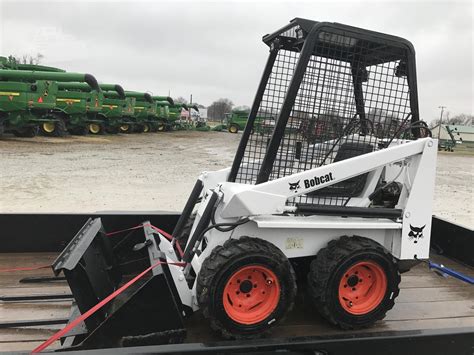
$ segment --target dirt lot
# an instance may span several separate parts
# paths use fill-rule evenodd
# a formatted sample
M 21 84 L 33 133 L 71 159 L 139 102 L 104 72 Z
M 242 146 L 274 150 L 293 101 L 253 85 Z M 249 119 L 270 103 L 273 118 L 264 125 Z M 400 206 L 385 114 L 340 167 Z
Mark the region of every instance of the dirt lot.
M 0 139 L 0 212 L 88 212 L 110 210 L 181 210 L 199 173 L 205 170 L 216 170 L 230 165 L 241 135 L 213 132 L 170 132 L 172 133 L 116 136 L 20 139 L 12 137 Z M 474 156 L 462 156 L 455 153 L 440 153 L 438 163 L 434 212 L 438 215 L 474 228 L 473 210 L 474 200 L 473 186 L 474 168 Z

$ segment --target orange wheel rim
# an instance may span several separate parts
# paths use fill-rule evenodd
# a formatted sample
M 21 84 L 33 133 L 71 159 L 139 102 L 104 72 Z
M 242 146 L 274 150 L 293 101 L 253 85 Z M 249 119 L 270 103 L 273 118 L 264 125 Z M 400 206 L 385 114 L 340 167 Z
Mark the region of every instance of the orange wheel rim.
M 374 262 L 368 261 L 362 261 L 351 266 L 344 274 L 339 284 L 339 300 L 343 309 L 349 313 L 355 315 L 361 315 L 366 314 L 375 309 L 383 301 L 387 288 L 387 278 L 385 273 L 381 266 Z
M 280 296 L 280 286 L 276 276 L 269 268 L 259 265 L 252 265 L 241 268 L 230 276 L 224 288 L 223 297 L 223 302 L 224 308 L 228 316 L 233 320 L 238 323 L 250 325 L 258 323 L 269 317 L 276 308 L 279 302 Z

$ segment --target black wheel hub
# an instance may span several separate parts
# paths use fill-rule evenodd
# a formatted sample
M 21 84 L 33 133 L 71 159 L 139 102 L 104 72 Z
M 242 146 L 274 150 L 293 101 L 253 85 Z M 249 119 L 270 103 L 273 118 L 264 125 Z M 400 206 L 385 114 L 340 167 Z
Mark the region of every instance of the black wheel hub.
M 248 280 L 243 280 L 245 281 L 242 281 L 239 288 L 242 293 L 247 293 L 251 291 L 253 287 L 253 286 L 252 282 Z
M 347 282 L 348 286 L 352 287 L 356 286 L 359 281 L 359 279 L 357 275 L 351 275 L 347 280 Z

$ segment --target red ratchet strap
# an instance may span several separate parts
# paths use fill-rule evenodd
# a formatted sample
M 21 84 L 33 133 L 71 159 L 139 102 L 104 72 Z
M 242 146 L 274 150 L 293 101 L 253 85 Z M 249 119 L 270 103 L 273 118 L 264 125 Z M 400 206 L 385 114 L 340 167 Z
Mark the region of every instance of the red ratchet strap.
M 128 231 L 142 228 L 143 226 L 143 224 L 139 224 L 139 225 L 129 228 L 112 232 L 104 234 L 107 236 L 111 236 L 122 233 L 126 231 Z
M 122 233 L 127 231 L 139 229 L 145 226 L 149 226 L 154 230 L 161 234 L 166 238 L 171 241 L 174 239 L 171 235 L 159 228 L 150 224 L 141 224 L 136 226 L 125 229 L 112 232 L 104 234 L 107 236 L 111 236 Z M 52 267 L 50 265 L 41 265 L 43 266 L 29 267 L 24 267 L 4 269 L 0 269 L 0 272 L 7 272 L 26 271 L 30 271 L 44 269 Z M 184 254 L 179 243 L 175 243 L 177 250 L 181 258 Z
M 170 241 L 174 240 L 173 239 L 173 237 L 171 235 L 157 227 L 154 226 L 150 224 L 149 226 L 154 230 L 161 234 Z M 184 253 L 179 243 L 178 242 L 174 243 L 174 244 L 179 253 L 181 258 L 183 257 Z
M 107 236 L 111 236 L 122 233 L 127 231 L 139 229 L 143 227 L 147 226 L 151 228 L 162 235 L 171 242 L 173 239 L 172 235 L 171 235 L 163 230 L 149 223 L 145 224 L 141 224 L 133 227 L 104 234 Z M 178 252 L 180 257 L 183 257 L 184 253 L 179 243 L 174 243 Z
M 119 295 L 128 288 L 154 268 L 161 264 L 175 265 L 180 266 L 185 266 L 185 263 L 177 262 L 169 263 L 160 261 L 152 265 L 128 282 L 115 291 L 91 308 L 86 312 L 75 319 L 71 322 L 65 327 L 56 333 L 43 343 L 34 349 L 31 353 L 38 353 L 44 350 L 50 345 L 65 335 L 79 324 L 88 318 Z

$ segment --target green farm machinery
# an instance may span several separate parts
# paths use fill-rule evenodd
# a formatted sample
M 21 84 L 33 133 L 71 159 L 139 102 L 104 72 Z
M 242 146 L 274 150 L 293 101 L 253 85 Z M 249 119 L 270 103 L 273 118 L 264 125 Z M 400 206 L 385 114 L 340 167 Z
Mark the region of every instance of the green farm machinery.
M 158 124 L 157 129 L 159 132 L 166 131 L 170 130 L 172 127 L 170 117 L 170 105 L 174 105 L 174 101 L 171 97 L 163 96 L 152 96 L 152 99 L 156 102 L 157 108 Z
M 126 98 L 127 97 L 135 98 L 134 127 L 134 132 L 141 133 L 156 132 L 158 128 L 157 103 L 156 102 L 149 93 L 145 93 L 132 91 L 125 91 Z
M 101 89 L 104 91 L 104 99 L 101 112 L 98 116 L 102 121 L 102 127 L 105 127 L 105 131 L 112 134 L 121 133 L 132 133 L 134 117 L 135 98 L 127 97 L 124 90 L 120 85 L 114 84 L 100 84 Z
M 61 111 L 68 130 L 71 134 L 80 135 L 103 133 L 102 122 L 98 116 L 102 109 L 104 95 L 100 87 L 93 87 L 88 84 L 79 82 L 70 82 L 66 83 L 59 83 L 59 89 L 56 101 L 56 108 Z
M 183 122 L 181 118 L 183 108 L 187 110 L 187 105 L 182 103 L 174 103 L 169 105 L 169 121 L 171 128 L 176 129 L 183 129 L 185 128 L 183 124 L 182 125 Z
M 224 123 L 222 129 L 226 128 L 229 132 L 234 134 L 244 130 L 248 120 L 249 112 L 242 110 L 234 110 L 230 113 L 226 113 Z M 255 120 L 254 130 L 258 133 L 262 134 L 266 133 L 272 130 L 274 126 L 274 118 L 265 118 L 257 116 Z
M 64 136 L 68 132 L 64 118 L 66 112 L 57 106 L 58 82 L 80 82 L 87 83 L 92 89 L 99 90 L 97 80 L 91 74 L 68 73 L 60 71 L 34 71 L 11 69 L 0 69 L 0 131 L 11 132 L 18 137 L 34 137 L 40 130 L 48 136 Z
M 248 117 L 249 113 L 246 111 L 235 110 L 230 113 L 226 113 L 225 116 L 225 121 L 227 128 L 227 130 L 231 133 L 238 133 L 236 132 L 241 131 L 244 129 L 247 122 Z

